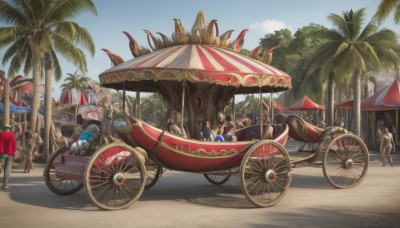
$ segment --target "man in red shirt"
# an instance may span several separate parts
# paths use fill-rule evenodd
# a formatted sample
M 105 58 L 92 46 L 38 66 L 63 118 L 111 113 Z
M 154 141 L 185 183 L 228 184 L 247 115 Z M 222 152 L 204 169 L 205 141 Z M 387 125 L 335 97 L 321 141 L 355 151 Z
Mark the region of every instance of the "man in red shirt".
M 4 168 L 3 186 L 2 187 L 3 189 L 7 189 L 9 188 L 8 184 L 8 180 L 10 176 L 14 156 L 16 152 L 16 140 L 13 132 L 10 132 L 10 127 L 9 125 L 5 125 L 2 132 L 0 132 L 0 164 L 5 167 Z

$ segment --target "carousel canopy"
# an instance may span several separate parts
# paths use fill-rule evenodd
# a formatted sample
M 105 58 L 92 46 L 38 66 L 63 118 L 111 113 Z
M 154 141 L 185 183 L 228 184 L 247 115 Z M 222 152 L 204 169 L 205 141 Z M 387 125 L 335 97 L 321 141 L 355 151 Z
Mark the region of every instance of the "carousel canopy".
M 159 81 L 163 80 L 172 81 L 180 81 L 185 80 L 194 83 L 201 83 L 216 84 L 224 86 L 232 86 L 237 87 L 239 91 L 249 91 L 249 87 L 261 87 L 266 92 L 287 90 L 291 88 L 291 79 L 289 75 L 269 65 L 250 58 L 228 49 L 215 46 L 205 45 L 188 44 L 168 47 L 139 57 L 118 65 L 100 74 L 99 78 L 102 86 L 122 89 L 124 81 L 131 86 L 137 82 L 141 82 L 141 91 L 154 91 L 154 81 Z M 137 88 L 133 86 L 133 90 Z
M 290 106 L 289 105 L 288 109 L 294 111 L 311 110 L 318 110 L 325 109 L 325 107 L 312 101 L 308 96 L 305 96 L 295 102 Z
M 366 111 L 374 111 L 393 110 L 400 109 L 400 87 L 399 82 L 400 81 L 396 80 L 395 81 L 378 91 L 373 95 L 365 100 L 361 103 L 361 110 Z

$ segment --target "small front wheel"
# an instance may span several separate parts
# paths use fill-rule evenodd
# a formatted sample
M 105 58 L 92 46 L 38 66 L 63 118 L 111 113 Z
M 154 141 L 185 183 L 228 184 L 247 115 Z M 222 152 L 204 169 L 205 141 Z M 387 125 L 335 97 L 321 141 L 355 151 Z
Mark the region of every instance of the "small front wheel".
M 240 178 L 242 190 L 248 200 L 257 207 L 265 207 L 272 206 L 279 202 L 285 195 L 291 182 L 291 164 L 289 156 L 284 147 L 275 141 L 267 140 L 263 140 L 252 146 L 245 155 L 241 163 L 240 170 Z
M 231 175 L 225 174 L 227 175 L 215 174 L 204 174 L 205 178 L 211 183 L 215 185 L 221 185 L 225 183 L 229 180 L 230 176 Z
M 369 165 L 369 155 L 367 147 L 361 139 L 353 134 L 348 133 L 337 136 L 333 139 L 326 148 L 323 161 L 323 173 L 328 182 L 336 188 L 340 188 L 341 189 L 354 187 L 361 183 L 367 172 Z
M 44 169 L 44 176 L 45 182 L 48 188 L 53 192 L 59 195 L 69 195 L 74 193 L 78 191 L 83 188 L 83 184 L 81 181 L 65 179 L 56 175 L 55 170 L 55 166 L 62 163 L 62 155 L 68 152 L 68 147 L 62 147 L 51 155 L 48 160 Z
M 132 204 L 140 197 L 145 187 L 146 173 L 144 158 L 131 147 L 123 143 L 119 142 L 117 143 L 113 143 L 102 147 L 96 151 L 89 161 L 85 170 L 84 181 L 88 197 L 94 205 L 101 209 L 110 210 L 121 209 L 129 207 Z
M 156 184 L 160 177 L 162 172 L 162 167 L 158 165 L 154 164 L 148 164 L 150 165 L 146 165 L 146 180 L 145 189 L 149 189 L 153 187 Z

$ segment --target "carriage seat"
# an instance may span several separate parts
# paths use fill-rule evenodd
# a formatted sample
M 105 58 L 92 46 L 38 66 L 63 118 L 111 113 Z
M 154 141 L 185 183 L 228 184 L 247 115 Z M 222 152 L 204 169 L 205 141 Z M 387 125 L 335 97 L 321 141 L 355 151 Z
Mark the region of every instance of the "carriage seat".
M 305 121 L 300 117 L 296 115 L 289 115 L 285 118 L 285 122 L 289 127 L 289 136 L 295 140 L 301 142 L 316 143 L 320 142 L 323 137 L 323 136 L 328 129 L 325 129 L 317 127 Z
M 260 125 L 253 125 L 248 127 L 240 129 L 236 131 L 236 134 L 238 141 L 247 141 L 256 139 L 260 139 Z M 263 135 L 264 135 L 263 139 L 269 139 L 273 140 L 280 136 L 285 130 L 285 125 L 279 125 L 265 124 L 263 130 Z

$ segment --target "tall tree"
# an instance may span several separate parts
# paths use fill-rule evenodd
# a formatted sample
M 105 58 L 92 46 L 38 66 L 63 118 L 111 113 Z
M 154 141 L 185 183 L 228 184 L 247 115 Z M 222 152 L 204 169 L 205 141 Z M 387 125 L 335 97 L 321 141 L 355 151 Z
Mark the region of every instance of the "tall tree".
M 0 28 L 0 48 L 5 46 L 10 45 L 3 59 L 3 63 L 11 59 L 9 74 L 12 75 L 19 71 L 22 65 L 25 64 L 25 71 L 32 70 L 34 91 L 30 126 L 30 130 L 34 131 L 36 125 L 37 115 L 40 103 L 40 78 L 42 70 L 44 68 L 46 79 L 45 110 L 45 153 L 48 154 L 49 148 L 49 136 L 51 117 L 51 84 L 52 72 L 57 79 L 61 78 L 62 72 L 56 53 L 60 54 L 66 59 L 74 64 L 81 70 L 86 71 L 87 67 L 85 54 L 77 45 L 87 49 L 93 56 L 95 51 L 94 45 L 91 37 L 87 30 L 81 27 L 76 23 L 70 20 L 79 14 L 88 11 L 96 15 L 97 13 L 94 3 L 90 0 L 11 0 L 9 1 L 0 1 L 0 19 L 11 27 L 4 27 Z
M 400 0 L 381 0 L 381 3 L 380 3 L 376 12 L 373 18 L 374 19 L 378 21 L 378 23 L 381 23 L 392 11 L 393 13 L 395 23 L 400 23 Z
M 361 9 L 354 12 L 352 10 L 343 12 L 342 16 L 335 14 L 330 14 L 329 19 L 333 24 L 335 28 L 327 31 L 321 31 L 320 36 L 327 40 L 325 43 L 318 47 L 316 54 L 320 63 L 325 62 L 323 66 L 328 67 L 329 77 L 334 77 L 336 73 L 345 71 L 347 69 L 352 72 L 353 86 L 353 95 L 354 99 L 353 106 L 353 123 L 352 130 L 356 135 L 360 135 L 360 124 L 361 120 L 360 109 L 360 102 L 361 74 L 369 70 L 376 71 L 384 67 L 390 67 L 397 66 L 400 62 L 399 56 L 393 51 L 393 47 L 397 44 L 396 34 L 392 31 L 387 29 L 383 29 L 378 31 L 378 27 L 373 22 L 369 22 L 362 30 L 362 25 L 364 21 L 365 9 Z M 333 94 L 331 94 L 329 104 L 332 110 L 327 110 L 333 112 Z M 333 93 L 333 89 L 329 88 L 329 93 Z

